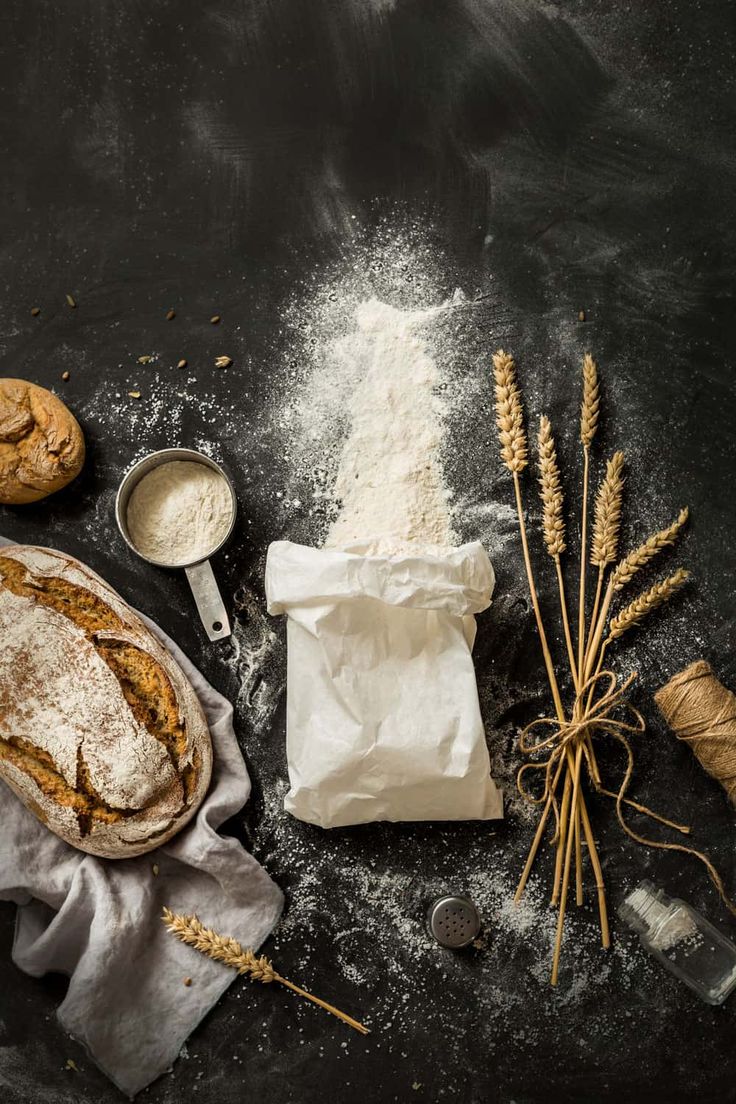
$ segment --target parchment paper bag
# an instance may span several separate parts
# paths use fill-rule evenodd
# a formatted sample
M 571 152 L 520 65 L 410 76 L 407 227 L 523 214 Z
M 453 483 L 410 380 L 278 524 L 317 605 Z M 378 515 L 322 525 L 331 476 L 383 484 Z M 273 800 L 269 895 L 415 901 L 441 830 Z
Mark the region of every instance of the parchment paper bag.
M 281 541 L 270 545 L 266 568 L 266 590 L 269 612 L 288 616 L 287 751 L 290 785 L 284 807 L 297 818 L 325 827 L 378 821 L 493 819 L 503 816 L 501 794 L 492 780 L 471 655 L 476 614 L 489 606 L 495 577 L 487 554 L 479 543 L 424 553 L 373 555 L 370 545 L 351 545 L 348 550 L 317 549 Z

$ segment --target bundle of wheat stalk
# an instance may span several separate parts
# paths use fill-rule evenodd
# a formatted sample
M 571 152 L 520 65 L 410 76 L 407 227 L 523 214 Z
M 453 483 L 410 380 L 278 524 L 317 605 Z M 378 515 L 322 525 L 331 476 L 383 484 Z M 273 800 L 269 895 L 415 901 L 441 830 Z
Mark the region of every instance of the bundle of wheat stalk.
M 557 984 L 564 924 L 573 860 L 577 905 L 583 904 L 583 844 L 585 840 L 595 880 L 603 947 L 610 945 L 606 898 L 598 852 L 586 805 L 584 775 L 596 791 L 614 798 L 621 826 L 634 838 L 647 843 L 627 827 L 621 809 L 626 804 L 685 834 L 689 830 L 624 797 L 631 772 L 630 734 L 642 731 L 645 722 L 624 696 L 635 675 L 622 683 L 603 666 L 608 647 L 681 589 L 689 574 L 681 569 L 645 591 L 609 620 L 613 600 L 658 553 L 675 542 L 687 521 L 688 511 L 684 508 L 675 521 L 619 560 L 619 541 L 624 482 L 624 456 L 617 451 L 609 461 L 595 499 L 589 552 L 589 486 L 592 446 L 598 428 L 600 409 L 598 369 L 590 354 L 584 357 L 580 436 L 583 453 L 581 537 L 576 647 L 572 637 L 561 558 L 566 549 L 563 489 L 551 424 L 542 416 L 538 436 L 538 456 L 544 544 L 554 562 L 564 636 L 574 697 L 566 710 L 540 610 L 524 514 L 521 477 L 529 461 L 523 409 L 513 358 L 500 349 L 494 356 L 496 415 L 503 462 L 512 475 L 520 534 L 527 579 L 556 716 L 532 722 L 522 733 L 521 751 L 534 758 L 519 770 L 519 791 L 541 807 L 540 820 L 516 894 L 517 902 L 522 896 L 552 812 L 555 861 L 551 902 L 559 908 L 551 978 Z M 596 757 L 595 736 L 603 734 L 623 744 L 629 765 L 618 793 L 603 787 Z M 532 772 L 541 772 L 544 782 L 541 795 L 528 792 L 525 779 Z M 586 590 L 588 567 L 598 568 L 594 598 L 589 610 Z M 704 857 L 676 843 L 661 845 L 699 855 L 712 871 Z

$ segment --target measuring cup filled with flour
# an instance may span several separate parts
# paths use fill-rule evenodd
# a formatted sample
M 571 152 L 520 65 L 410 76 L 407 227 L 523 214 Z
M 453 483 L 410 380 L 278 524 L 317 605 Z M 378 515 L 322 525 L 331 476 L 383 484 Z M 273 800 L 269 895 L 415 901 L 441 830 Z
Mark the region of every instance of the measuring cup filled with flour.
M 116 499 L 116 520 L 122 536 L 133 551 L 147 562 L 164 568 L 183 568 L 186 573 L 202 623 L 210 640 L 215 641 L 231 635 L 229 619 L 209 560 L 222 546 L 232 533 L 236 516 L 237 502 L 233 486 L 221 467 L 207 456 L 190 449 L 172 448 L 154 452 L 136 463 L 123 477 Z

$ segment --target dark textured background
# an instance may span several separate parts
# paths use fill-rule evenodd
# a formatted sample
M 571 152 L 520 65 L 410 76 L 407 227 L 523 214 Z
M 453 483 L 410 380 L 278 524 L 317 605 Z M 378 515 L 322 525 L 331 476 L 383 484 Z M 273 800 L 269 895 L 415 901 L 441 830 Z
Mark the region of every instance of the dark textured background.
M 513 803 L 505 826 L 380 826 L 326 835 L 276 813 L 283 774 L 283 703 L 265 733 L 254 734 L 231 645 L 208 646 L 195 623 L 182 577 L 146 569 L 123 550 L 110 514 L 114 488 L 133 455 L 163 445 L 206 441 L 234 475 L 243 507 L 235 541 L 217 566 L 242 639 L 256 619 L 264 548 L 273 537 L 309 535 L 307 523 L 279 512 L 272 494 L 285 462 L 259 430 L 276 379 L 282 306 L 307 273 L 350 256 L 356 232 L 369 237 L 378 220 L 422 222 L 444 260 L 447 288 L 494 289 L 467 354 L 478 372 L 490 341 L 513 348 L 532 394 L 564 425 L 562 455 L 569 462 L 574 444 L 572 370 L 584 348 L 593 348 L 606 370 L 604 448 L 620 442 L 631 456 L 632 540 L 691 503 L 695 522 L 681 553 L 697 575 L 688 595 L 622 653 L 622 664 L 642 672 L 637 699 L 651 726 L 637 753 L 636 792 L 697 826 L 696 841 L 713 855 L 732 889 L 736 883 L 734 818 L 723 796 L 663 730 L 650 697 L 666 677 L 703 653 L 736 688 L 733 570 L 736 394 L 734 390 L 734 5 L 715 0 L 629 4 L 614 0 L 527 3 L 522 0 L 129 0 L 5 0 L 0 12 L 2 172 L 0 370 L 56 388 L 81 418 L 90 446 L 89 462 L 76 485 L 38 506 L 3 510 L 0 531 L 21 541 L 50 544 L 83 558 L 174 636 L 218 688 L 238 699 L 238 725 L 257 788 L 246 815 L 233 825 L 288 892 L 296 919 L 277 947 L 280 968 L 373 1023 L 376 1032 L 365 1042 L 279 993 L 255 992 L 238 982 L 189 1042 L 188 1053 L 142 1100 L 177 1101 L 460 1100 L 528 1104 L 544 1101 L 734 1100 L 736 1002 L 712 1011 L 649 962 L 624 932 L 601 976 L 590 907 L 572 921 L 570 937 L 585 946 L 587 985 L 575 985 L 575 955 L 567 955 L 558 994 L 543 982 L 549 942 L 505 929 L 501 913 L 488 918 L 487 949 L 475 956 L 448 959 L 429 947 L 408 955 L 405 936 L 421 940 L 421 912 L 436 890 L 467 886 L 486 858 L 512 887 L 532 831 Z M 10 963 L 14 909 L 0 909 L 0 1083 L 4 1102 L 108 1101 L 120 1096 L 53 1021 L 64 980 L 27 978 Z M 516 553 L 497 557 L 498 599 L 481 621 L 477 663 L 489 738 L 506 785 L 512 784 L 514 727 L 545 707 L 545 695 Z M 695 862 L 638 847 L 619 833 L 608 807 L 594 809 L 612 906 L 643 872 L 694 903 L 736 937 L 736 927 Z M 461 434 L 486 448 L 484 463 L 459 446 L 452 482 L 503 502 L 510 490 L 492 455 L 488 408 L 469 409 Z M 381 895 L 362 900 L 348 877 L 353 863 L 396 881 L 401 922 L 374 940 Z M 172 424 L 145 406 L 154 385 L 165 406 L 181 354 L 196 368 L 182 415 Z M 135 418 L 105 416 L 108 397 L 137 385 L 145 393 Z M 336 936 L 349 922 L 349 956 L 368 971 L 357 988 L 335 961 Z M 223 350 L 236 362 L 227 373 L 209 366 Z M 206 319 L 216 310 L 225 320 L 215 337 Z M 135 361 L 153 348 L 160 352 L 147 369 Z M 269 660 L 284 669 L 280 642 Z

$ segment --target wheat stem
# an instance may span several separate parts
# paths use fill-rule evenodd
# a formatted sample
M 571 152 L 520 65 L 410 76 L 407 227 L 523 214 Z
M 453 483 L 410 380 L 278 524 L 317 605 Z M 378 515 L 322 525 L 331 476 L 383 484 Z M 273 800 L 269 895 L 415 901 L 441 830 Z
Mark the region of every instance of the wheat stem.
M 571 776 L 569 766 L 565 778 L 562 802 L 560 810 L 560 821 L 556 852 L 551 905 L 556 906 L 559 896 L 562 874 L 563 861 L 567 837 L 571 796 Z
M 582 501 L 580 568 L 579 591 L 578 628 L 578 671 L 582 670 L 584 658 L 585 640 L 586 577 L 587 543 L 588 503 L 590 452 L 588 448 L 584 448 L 583 494 Z
M 579 802 L 576 806 L 574 823 L 575 843 L 576 865 L 576 903 L 578 907 L 583 905 L 582 855 Z
M 543 624 L 529 551 L 518 472 L 514 469 L 513 476 L 518 521 L 529 591 L 535 616 L 546 669 L 549 683 L 558 717 L 562 721 L 565 717 L 559 689 Z
M 551 985 L 556 986 L 558 979 L 559 964 L 570 876 L 570 871 L 572 852 L 574 841 L 574 831 L 568 831 L 567 840 L 558 921 L 553 957 L 551 979 Z M 582 753 L 582 745 L 578 744 L 575 759 L 572 789 L 572 808 L 577 810 L 580 793 L 580 780 Z
M 245 948 L 233 938 L 222 936 L 214 930 L 205 927 L 196 915 L 177 914 L 165 906 L 161 917 L 168 931 L 181 941 L 210 958 L 234 969 L 240 974 L 265 984 L 276 982 L 324 1009 L 362 1034 L 370 1034 L 369 1029 L 337 1008 L 304 990 L 279 974 L 266 956 L 257 957 L 250 948 Z
M 576 690 L 578 689 L 579 681 L 577 666 L 570 628 L 564 582 L 560 558 L 558 554 L 555 558 L 555 562 L 558 584 L 559 597 L 563 627 L 571 673 Z
M 521 899 L 537 854 L 552 805 L 551 796 L 548 796 L 544 809 L 540 817 L 536 832 L 514 897 L 514 901 L 517 905 Z M 551 794 L 555 793 L 565 763 L 565 759 L 560 759 L 550 790 Z
M 603 583 L 605 572 L 605 568 L 599 566 L 594 602 L 589 625 L 589 633 L 592 633 L 594 628 L 597 623 L 603 587 Z M 586 650 L 584 654 L 587 655 L 587 649 L 590 637 L 586 642 Z

